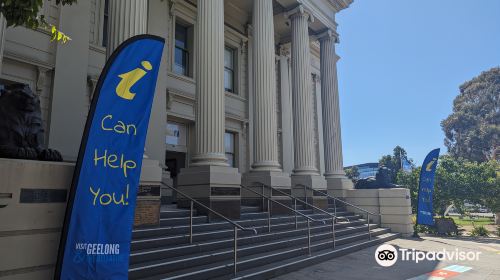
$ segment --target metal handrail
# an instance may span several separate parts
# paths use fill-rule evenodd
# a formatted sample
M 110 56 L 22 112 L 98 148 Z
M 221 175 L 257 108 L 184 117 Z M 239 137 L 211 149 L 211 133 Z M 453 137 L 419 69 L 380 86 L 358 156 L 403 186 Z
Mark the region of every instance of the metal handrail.
M 261 184 L 263 187 L 267 187 L 268 188 L 272 191 L 274 190 L 289 197 L 294 200 L 294 207 L 296 210 L 297 201 L 306 205 L 310 206 L 314 209 L 326 214 L 330 216 L 332 220 L 332 230 L 333 248 L 337 247 L 336 246 L 335 231 L 335 221 L 338 219 L 343 219 L 349 222 L 349 219 L 344 217 L 338 217 L 336 214 L 336 208 L 334 209 L 335 213 L 333 214 L 305 201 L 302 200 L 292 195 L 282 191 L 269 185 Z
M 257 230 L 254 228 L 247 228 L 242 226 L 221 214 L 193 198 L 180 191 L 172 186 L 164 185 L 169 188 L 180 194 L 184 197 L 190 200 L 190 220 L 189 237 L 189 241 L 191 245 L 193 242 L 193 217 L 194 203 L 221 218 L 232 225 L 234 230 L 233 259 L 234 268 L 233 272 L 236 276 L 237 270 L 237 241 L 238 235 L 237 233 L 238 229 L 245 231 L 251 231 L 255 234 L 257 234 Z
M 297 197 L 282 191 L 281 190 L 271 186 L 266 185 L 262 185 L 269 188 L 272 190 L 275 190 L 280 193 L 285 195 L 295 200 L 305 204 L 306 205 L 311 206 L 312 208 L 328 215 L 335 218 L 336 219 L 343 219 L 349 222 L 349 219 L 345 217 L 339 217 L 335 214 L 337 213 L 331 213 L 312 204 L 302 200 L 298 198 Z
M 377 214 L 369 211 L 358 206 L 352 204 L 336 197 L 330 195 L 319 190 L 316 190 L 311 187 L 303 185 L 302 185 L 305 189 L 309 189 L 309 190 L 313 191 L 313 196 L 315 191 L 316 192 L 319 193 L 325 196 L 334 200 L 334 204 L 337 200 L 347 205 L 348 205 L 361 211 L 366 213 L 367 217 L 368 232 L 369 236 L 369 240 L 371 240 L 370 218 L 370 215 L 377 216 L 382 216 L 379 214 Z M 380 225 L 380 221 L 379 219 L 379 223 Z
M 251 192 L 260 196 L 264 199 L 267 199 L 268 205 L 267 203 L 268 209 L 267 207 L 268 213 L 268 230 L 270 233 L 271 229 L 271 218 L 270 201 L 271 201 L 284 207 L 294 212 L 295 214 L 295 228 L 298 229 L 298 216 L 296 215 L 300 215 L 307 219 L 308 237 L 308 254 L 311 255 L 311 237 L 310 222 L 312 221 L 317 222 L 321 222 L 326 225 L 325 220 L 317 220 L 306 215 L 280 202 L 275 200 L 270 197 L 264 195 L 263 193 L 261 194 L 244 185 L 241 185 L 241 188 Z

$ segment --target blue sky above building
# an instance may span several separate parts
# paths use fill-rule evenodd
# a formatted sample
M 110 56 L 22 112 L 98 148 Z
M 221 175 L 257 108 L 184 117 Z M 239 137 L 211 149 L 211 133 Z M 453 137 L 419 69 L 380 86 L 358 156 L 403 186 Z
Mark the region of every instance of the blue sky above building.
M 338 67 L 344 159 L 344 166 L 377 161 L 384 154 L 392 153 L 392 149 L 400 144 L 419 165 L 429 151 L 439 147 L 444 154 L 447 150 L 443 145 L 444 136 L 439 123 L 451 113 L 453 99 L 459 92 L 458 86 L 486 70 L 500 65 L 500 1 L 494 0 L 473 1 L 469 0 L 417 0 L 408 1 L 381 0 L 375 1 L 357 0 L 347 9 L 338 14 L 336 20 L 339 25 L 340 43 L 336 49 L 341 58 Z

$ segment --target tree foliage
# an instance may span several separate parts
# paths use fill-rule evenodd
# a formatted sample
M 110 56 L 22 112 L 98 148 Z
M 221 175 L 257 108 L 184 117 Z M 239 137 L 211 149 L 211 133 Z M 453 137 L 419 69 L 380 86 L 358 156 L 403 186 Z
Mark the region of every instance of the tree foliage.
M 47 23 L 44 15 L 40 13 L 43 6 L 43 0 L 1 0 L 0 11 L 5 18 L 8 26 L 23 26 L 34 29 L 41 28 L 51 32 L 52 36 L 52 41 L 55 41 L 65 43 L 72 39 L 54 26 Z M 54 0 L 57 4 L 70 5 L 76 2 L 78 0 Z
M 395 183 L 398 172 L 401 170 L 402 165 L 402 161 L 403 159 L 409 162 L 413 165 L 412 160 L 407 158 L 407 153 L 404 148 L 400 147 L 401 146 L 396 146 L 393 150 L 393 155 L 386 155 L 382 157 L 379 161 L 379 167 L 384 166 L 390 169 L 391 171 L 391 183 Z
M 354 181 L 358 179 L 359 179 L 359 171 L 357 166 L 351 166 L 353 167 L 346 168 L 344 169 L 346 176 L 350 179 Z
M 500 132 L 500 67 L 496 67 L 482 73 L 478 76 L 460 86 L 460 93 L 455 99 L 453 105 L 453 112 L 445 119 L 440 123 L 445 134 L 445 143 L 449 152 L 452 156 L 465 158 L 472 161 L 484 162 L 495 158 L 500 152 L 498 143 Z
M 477 203 L 484 205 L 494 212 L 500 212 L 500 164 L 495 161 L 491 161 L 480 163 L 474 162 L 461 158 L 457 159 L 448 155 L 443 155 L 439 159 L 435 177 L 434 189 L 433 206 L 436 214 L 443 215 L 447 207 L 452 204 L 460 211 L 464 211 L 464 202 Z M 397 176 L 397 184 L 409 187 L 411 195 L 413 211 L 416 212 L 420 167 L 418 167 L 410 173 L 399 172 Z
M 0 11 L 3 15 L 7 22 L 7 26 L 25 26 L 31 28 L 37 28 L 42 26 L 46 23 L 44 15 L 40 15 L 40 12 L 43 6 L 43 0 L 1 0 Z M 53 0 L 58 4 L 66 5 L 70 5 L 76 2 L 78 0 Z

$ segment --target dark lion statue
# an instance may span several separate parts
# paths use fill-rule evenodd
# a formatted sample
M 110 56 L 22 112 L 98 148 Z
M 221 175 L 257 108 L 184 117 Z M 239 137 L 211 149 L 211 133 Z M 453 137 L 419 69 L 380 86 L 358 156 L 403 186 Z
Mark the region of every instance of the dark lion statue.
M 356 182 L 355 187 L 357 189 L 367 189 L 390 188 L 395 188 L 399 187 L 398 185 L 391 183 L 391 170 L 385 166 L 381 166 L 378 170 L 376 176 L 372 176 L 362 179 L 360 179 Z
M 14 84 L 12 85 L 7 85 L 4 90 L 0 90 L 0 157 L 7 158 L 28 159 L 48 161 L 62 161 L 62 156 L 58 151 L 44 148 L 44 131 L 42 123 L 40 104 L 39 97 L 31 91 L 27 84 Z

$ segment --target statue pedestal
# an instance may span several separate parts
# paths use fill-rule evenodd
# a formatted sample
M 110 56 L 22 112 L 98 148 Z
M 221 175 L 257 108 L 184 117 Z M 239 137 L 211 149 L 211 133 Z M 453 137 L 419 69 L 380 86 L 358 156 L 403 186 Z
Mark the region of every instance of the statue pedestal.
M 410 237 L 413 233 L 412 212 L 410 194 L 408 189 L 404 188 L 393 188 L 389 189 L 354 189 L 345 191 L 346 195 L 345 200 L 350 203 L 376 214 L 380 214 L 380 216 L 370 216 L 371 223 L 381 223 L 382 227 L 390 228 L 392 232 L 402 233 L 404 237 Z M 353 207 L 347 206 L 347 211 L 365 215 L 365 213 Z
M 71 183 L 74 167 L 72 163 L 11 159 L 0 158 L 0 218 L 0 246 L 3 256 L 0 265 L 0 272 L 10 270 L 16 271 L 9 277 L 17 279 L 52 279 L 57 255 L 60 237 L 60 230 L 64 219 L 67 197 Z
M 41 161 L 0 158 L 0 246 L 2 254 L 6 257 L 0 263 L 0 274 L 4 271 L 15 271 L 8 276 L 17 279 L 52 279 L 54 271 L 60 238 L 60 231 L 63 223 L 66 207 L 66 203 L 74 171 L 75 163 Z M 145 208 L 140 215 L 136 215 L 136 223 L 142 224 L 159 224 L 160 198 L 159 192 L 161 177 L 161 169 L 156 160 L 144 159 L 141 171 L 141 182 L 143 193 L 138 195 L 137 208 Z

